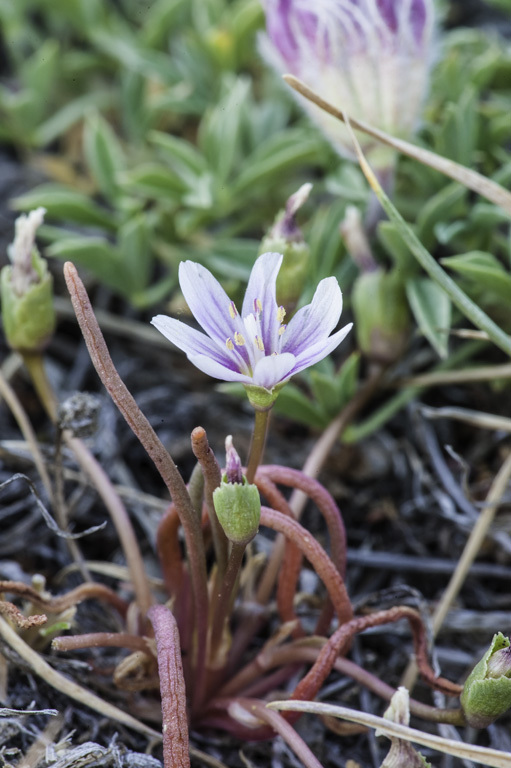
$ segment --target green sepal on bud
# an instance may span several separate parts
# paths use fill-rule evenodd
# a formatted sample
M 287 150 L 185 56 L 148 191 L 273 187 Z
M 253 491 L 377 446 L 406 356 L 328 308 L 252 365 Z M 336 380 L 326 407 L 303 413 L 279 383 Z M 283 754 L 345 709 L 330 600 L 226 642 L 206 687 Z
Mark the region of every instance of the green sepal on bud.
M 372 359 L 383 364 L 391 363 L 398 359 L 404 350 L 409 336 L 409 312 L 404 287 L 399 273 L 395 270 L 387 272 L 379 268 L 373 271 L 363 273 L 356 279 L 352 294 L 352 305 L 355 318 L 355 327 L 359 346 L 362 352 Z
M 244 475 L 241 483 L 234 483 L 228 482 L 227 474 L 223 474 L 221 485 L 216 488 L 213 494 L 213 502 L 218 520 L 223 529 L 226 536 L 232 543 L 246 545 L 254 538 L 258 531 L 261 511 L 261 503 L 259 491 L 255 485 L 249 483 Z
M 310 248 L 304 239 L 301 231 L 296 222 L 296 214 L 299 209 L 306 201 L 312 188 L 312 184 L 306 183 L 289 198 L 284 209 L 279 212 L 272 226 L 261 242 L 259 253 L 274 252 L 283 254 L 283 261 L 276 281 L 276 292 L 278 303 L 283 305 L 289 313 L 294 309 L 302 293 L 307 277 L 309 269 Z
M 465 683 L 460 701 L 467 722 L 474 728 L 484 728 L 491 724 L 511 707 L 511 655 L 510 640 L 500 632 L 495 634 L 488 650 L 472 671 Z
M 3 327 L 8 344 L 12 349 L 22 352 L 39 352 L 48 344 L 54 331 L 56 322 L 53 300 L 53 279 L 48 270 L 46 261 L 41 257 L 34 244 L 35 233 L 43 218 L 44 209 L 38 209 L 27 216 L 19 217 L 16 223 L 16 234 L 14 242 L 7 250 L 12 263 L 4 267 L 0 274 L 0 287 Z

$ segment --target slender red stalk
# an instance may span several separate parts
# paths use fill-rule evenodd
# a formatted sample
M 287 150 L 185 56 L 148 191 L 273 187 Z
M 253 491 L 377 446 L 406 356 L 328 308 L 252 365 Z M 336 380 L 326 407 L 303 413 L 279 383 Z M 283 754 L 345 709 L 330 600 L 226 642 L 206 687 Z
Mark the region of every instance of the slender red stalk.
M 338 615 L 339 621 L 342 624 L 351 620 L 353 613 L 349 597 L 343 580 L 338 570 L 320 545 L 308 531 L 295 520 L 290 518 L 275 510 L 263 506 L 261 510 L 261 524 L 282 533 L 298 547 L 303 554 L 311 563 L 326 587 L 330 598 Z
M 163 740 L 163 755 L 165 768 L 190 768 L 188 725 L 186 707 L 186 692 L 182 666 L 178 627 L 172 614 L 165 606 L 155 605 L 148 611 L 148 616 L 154 628 L 157 650 L 161 697 L 163 726 L 162 730 Z
M 134 651 L 141 651 L 149 655 L 151 654 L 150 648 L 146 640 L 139 636 L 126 633 L 119 633 L 99 632 L 72 636 L 63 636 L 55 637 L 52 642 L 52 648 L 57 651 L 67 651 L 95 647 L 114 647 L 125 648 Z
M 206 562 L 201 527 L 187 491 L 185 484 L 175 464 L 117 372 L 96 319 L 85 288 L 73 264 L 68 261 L 64 267 L 64 273 L 77 319 L 88 348 L 91 359 L 100 378 L 118 408 L 154 463 L 170 493 L 179 515 L 184 532 L 193 588 L 197 641 L 196 663 L 197 677 L 197 685 L 193 695 L 200 701 L 203 694 L 200 685 L 204 677 L 207 631 L 208 603 Z
M 368 628 L 394 622 L 404 618 L 408 620 L 412 631 L 417 664 L 423 678 L 433 687 L 447 694 L 456 696 L 461 693 L 462 687 L 442 677 L 437 677 L 430 665 L 427 656 L 427 644 L 424 626 L 419 613 L 413 609 L 405 606 L 398 606 L 393 608 L 353 619 L 339 628 L 326 643 L 320 652 L 316 661 L 311 669 L 299 683 L 292 695 L 293 699 L 310 700 L 315 698 L 326 678 L 332 669 L 338 656 L 344 654 L 347 650 L 353 637 Z

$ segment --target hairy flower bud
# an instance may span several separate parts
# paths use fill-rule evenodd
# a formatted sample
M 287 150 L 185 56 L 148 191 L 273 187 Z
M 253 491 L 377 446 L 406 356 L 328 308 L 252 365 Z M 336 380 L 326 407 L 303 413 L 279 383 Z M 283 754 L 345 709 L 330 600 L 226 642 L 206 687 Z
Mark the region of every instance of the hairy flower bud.
M 304 286 L 309 266 L 310 249 L 305 241 L 301 230 L 296 223 L 296 215 L 298 211 L 306 201 L 312 188 L 312 184 L 308 183 L 301 186 L 299 190 L 288 199 L 284 210 L 279 212 L 272 226 L 262 241 L 259 253 L 270 252 L 277 252 L 283 254 L 283 262 L 276 281 L 277 301 L 284 306 L 288 312 L 292 311 L 298 302 Z
M 223 476 L 220 486 L 213 491 L 213 501 L 218 520 L 223 529 L 226 536 L 232 543 L 246 545 L 257 535 L 260 520 L 261 504 L 259 492 L 256 486 L 248 483 L 247 479 L 241 474 L 241 463 L 238 455 L 232 443 L 232 437 L 228 436 L 226 440 L 226 472 Z
M 474 668 L 465 683 L 461 698 L 461 704 L 467 723 L 476 728 L 482 728 L 486 727 L 511 708 L 511 655 L 510 640 L 499 632 L 494 637 L 488 650 L 480 661 Z
M 415 129 L 427 85 L 431 58 L 434 9 L 433 0 L 317 0 L 314 4 L 307 0 L 262 0 L 266 13 L 267 36 L 260 41 L 263 55 L 278 72 L 292 74 L 302 80 L 322 97 L 350 115 L 405 139 Z M 347 130 L 342 123 L 304 99 L 303 105 L 341 154 L 353 158 L 353 146 Z M 371 138 L 361 135 L 360 140 L 374 166 L 387 167 L 389 151 L 376 144 Z
M 3 324 L 7 341 L 11 348 L 24 352 L 38 352 L 49 342 L 55 326 L 55 314 L 53 304 L 53 280 L 48 271 L 46 262 L 40 255 L 34 245 L 36 231 L 43 221 L 45 209 L 39 208 L 29 214 L 20 216 L 16 221 L 14 242 L 7 249 L 11 264 L 2 269 L 0 279 Z

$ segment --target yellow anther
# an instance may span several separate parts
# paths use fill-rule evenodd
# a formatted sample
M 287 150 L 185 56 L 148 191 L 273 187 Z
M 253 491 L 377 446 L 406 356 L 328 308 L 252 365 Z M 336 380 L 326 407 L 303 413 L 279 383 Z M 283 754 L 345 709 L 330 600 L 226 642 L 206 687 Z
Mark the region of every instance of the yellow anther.
M 258 314 L 262 312 L 263 307 L 260 299 L 256 298 L 254 301 L 254 307 L 256 314 Z
M 236 319 L 235 318 L 238 314 L 238 312 L 235 305 L 233 301 L 231 301 L 229 305 L 229 313 L 232 319 Z
M 278 313 L 277 315 L 279 324 L 280 323 L 282 323 L 286 314 L 286 311 L 284 307 L 282 306 L 281 305 L 278 309 Z
M 285 324 L 280 326 L 278 332 L 279 336 L 282 336 L 285 331 L 287 326 Z
M 255 336 L 255 342 L 257 346 L 260 351 L 264 352 L 264 344 L 262 340 L 259 336 Z
M 234 349 L 234 345 L 231 339 L 232 338 L 227 338 L 226 343 L 228 350 L 233 351 Z
M 241 346 L 245 345 L 245 341 L 244 338 L 241 333 L 240 333 L 236 331 L 234 335 L 234 339 L 235 343 L 237 346 Z

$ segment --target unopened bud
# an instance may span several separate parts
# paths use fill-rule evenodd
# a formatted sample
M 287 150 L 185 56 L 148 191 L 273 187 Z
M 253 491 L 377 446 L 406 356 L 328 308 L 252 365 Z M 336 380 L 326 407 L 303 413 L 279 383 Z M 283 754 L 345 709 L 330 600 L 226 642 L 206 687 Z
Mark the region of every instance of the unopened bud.
M 480 661 L 474 668 L 465 683 L 461 698 L 461 704 L 467 723 L 476 728 L 486 727 L 511 708 L 511 657 L 510 640 L 499 632 L 494 637 L 488 650 Z
M 394 737 L 389 737 L 391 740 L 391 747 L 380 768 L 426 768 L 431 766 L 422 755 L 407 740 Z M 385 712 L 384 717 L 389 720 L 398 724 L 408 726 L 409 722 L 409 693 L 406 688 L 400 687 L 393 695 L 389 706 Z M 377 731 L 375 735 L 386 735 L 384 731 Z
M 307 182 L 287 200 L 285 209 L 279 212 L 272 226 L 262 241 L 259 253 L 272 252 L 282 253 L 284 257 L 278 276 L 276 285 L 277 297 L 279 303 L 285 306 L 288 311 L 292 310 L 298 302 L 304 286 L 309 267 L 310 250 L 296 221 L 296 215 L 298 211 L 307 200 L 313 185 Z
M 14 242 L 7 249 L 11 264 L 2 269 L 0 277 L 0 286 L 2 306 L 2 319 L 7 342 L 11 348 L 24 352 L 38 352 L 49 342 L 55 327 L 55 315 L 53 303 L 53 280 L 48 270 L 46 261 L 39 254 L 35 246 L 35 236 L 37 228 L 41 225 L 45 212 L 44 208 L 38 208 L 29 214 L 20 216 L 16 221 Z
M 380 269 L 360 275 L 355 282 L 352 294 L 352 305 L 355 318 L 355 326 L 360 350 L 377 362 L 385 364 L 393 362 L 399 358 L 406 345 L 409 333 L 409 311 L 403 284 L 397 271 L 386 272 Z
M 238 483 L 238 484 L 243 482 L 243 476 L 241 462 L 240 458 L 233 444 L 232 436 L 228 435 L 225 442 L 226 450 L 226 472 L 227 482 L 231 484 Z
M 216 488 L 213 494 L 213 502 L 218 520 L 223 529 L 226 536 L 232 543 L 246 545 L 257 535 L 260 520 L 261 504 L 259 492 L 255 485 L 249 484 L 245 476 L 241 472 L 241 463 L 232 443 L 232 437 L 230 436 L 226 439 L 227 465 L 220 486 Z

